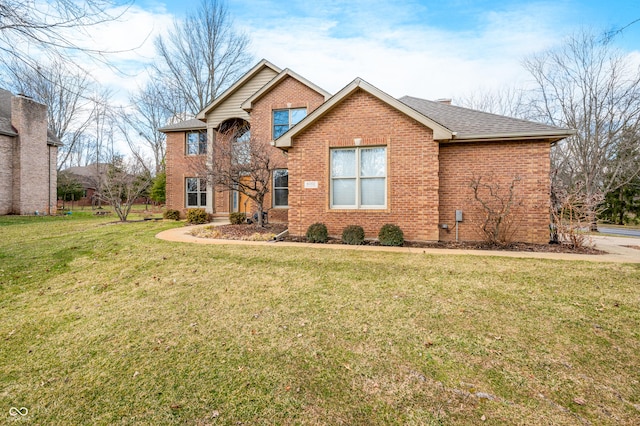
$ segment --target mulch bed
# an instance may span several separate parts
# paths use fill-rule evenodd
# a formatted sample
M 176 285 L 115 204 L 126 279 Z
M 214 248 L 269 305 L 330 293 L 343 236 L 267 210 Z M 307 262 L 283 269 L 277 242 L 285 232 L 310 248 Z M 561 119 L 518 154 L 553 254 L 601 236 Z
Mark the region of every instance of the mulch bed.
M 524 252 L 538 252 L 561 253 L 586 254 L 605 254 L 606 252 L 593 248 L 587 247 L 580 247 L 574 248 L 565 244 L 541 244 L 513 243 L 505 246 L 493 245 L 481 242 L 405 242 L 404 247 L 428 248 L 449 249 L 484 250 L 515 251 Z M 239 240 L 257 233 L 266 234 L 279 234 L 288 228 L 287 224 L 274 223 L 266 225 L 262 228 L 254 224 L 226 225 L 218 226 L 223 238 Z M 291 242 L 307 242 L 305 237 L 298 237 L 286 236 L 281 240 Z M 343 244 L 340 239 L 330 238 L 326 244 Z M 381 244 L 376 241 L 366 240 L 363 245 L 377 246 Z
M 255 224 L 225 225 L 218 226 L 217 229 L 222 233 L 221 238 L 228 239 L 239 240 L 255 234 L 273 234 L 277 235 L 286 230 L 289 226 L 285 223 L 275 223 L 273 224 L 266 224 L 262 227 Z
M 574 248 L 565 244 L 543 244 L 513 243 L 505 246 L 488 244 L 489 243 L 477 242 L 415 242 L 405 241 L 404 247 L 426 248 L 447 249 L 480 250 L 513 251 L 522 252 L 537 252 L 560 253 L 587 254 L 591 254 L 595 255 L 602 254 L 607 254 L 604 251 L 588 247 L 580 247 Z M 301 242 L 306 242 L 305 237 L 291 237 L 287 236 L 282 241 Z M 362 245 L 380 246 L 379 241 L 366 240 Z M 340 239 L 330 238 L 326 244 L 343 244 Z

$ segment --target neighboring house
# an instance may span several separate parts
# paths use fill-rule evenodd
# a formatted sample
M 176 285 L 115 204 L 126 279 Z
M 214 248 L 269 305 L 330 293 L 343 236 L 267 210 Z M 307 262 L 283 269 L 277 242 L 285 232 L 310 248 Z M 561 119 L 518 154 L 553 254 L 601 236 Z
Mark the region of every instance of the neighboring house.
M 482 219 L 482 212 L 470 186 L 473 178 L 505 188 L 515 181 L 517 222 L 513 227 L 515 241 L 545 243 L 549 242 L 550 145 L 574 133 L 569 130 L 411 97 L 396 99 L 360 79 L 356 79 L 331 98 L 321 89 L 289 70 L 282 71 L 263 60 L 198 115 L 202 125 L 195 120 L 160 129 L 167 133 L 167 207 L 183 210 L 191 206 L 189 198 L 193 188 L 203 197 L 190 196 L 211 213 L 226 214 L 235 209 L 233 195 L 194 184 L 197 177 L 190 175 L 189 164 L 195 132 L 204 132 L 206 126 L 208 148 L 215 142 L 216 133 L 224 123 L 233 120 L 243 120 L 250 124 L 252 135 L 272 140 L 274 146 L 287 152 L 286 186 L 273 183 L 272 194 L 287 189 L 286 205 L 271 204 L 270 216 L 289 223 L 290 235 L 304 235 L 308 226 L 316 222 L 326 223 L 331 235 L 339 236 L 346 225 L 362 225 L 368 238 L 375 238 L 381 226 L 388 222 L 400 226 L 407 240 L 422 241 L 451 240 L 471 241 L 481 239 L 477 225 Z M 456 211 L 462 212 L 462 221 L 456 224 Z
M 47 131 L 47 107 L 25 96 L 20 95 L 14 96 L 8 91 L 0 89 L 0 215 L 13 214 L 53 214 L 56 210 L 57 164 L 58 148 L 61 144 L 54 135 Z
M 75 179 L 82 187 L 84 192 L 83 197 L 78 200 L 74 200 L 78 206 L 91 206 L 97 203 L 96 193 L 99 181 L 106 172 L 110 164 L 104 163 L 93 163 L 86 166 L 74 166 L 61 171 L 61 172 L 69 175 Z
M 110 165 L 109 163 L 93 163 L 86 166 L 78 166 L 70 167 L 60 172 L 68 175 L 76 180 L 83 187 L 83 196 L 78 200 L 74 200 L 76 205 L 81 206 L 99 206 L 109 204 L 103 199 L 99 199 L 100 182 L 105 182 Z M 133 202 L 136 204 L 144 204 L 149 203 L 149 198 L 140 196 Z

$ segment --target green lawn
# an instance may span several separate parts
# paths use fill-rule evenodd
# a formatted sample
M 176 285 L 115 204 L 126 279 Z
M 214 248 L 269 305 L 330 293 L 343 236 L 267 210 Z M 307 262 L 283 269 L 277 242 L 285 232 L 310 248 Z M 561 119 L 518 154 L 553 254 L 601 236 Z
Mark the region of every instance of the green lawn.
M 46 424 L 230 424 L 540 424 L 638 424 L 640 420 L 640 266 L 489 257 L 441 256 L 248 246 L 191 245 L 156 240 L 154 234 L 177 224 L 173 222 L 108 223 L 114 219 L 75 215 L 68 217 L 0 217 L 0 420 Z M 29 409 L 26 417 L 9 416 L 10 407 Z

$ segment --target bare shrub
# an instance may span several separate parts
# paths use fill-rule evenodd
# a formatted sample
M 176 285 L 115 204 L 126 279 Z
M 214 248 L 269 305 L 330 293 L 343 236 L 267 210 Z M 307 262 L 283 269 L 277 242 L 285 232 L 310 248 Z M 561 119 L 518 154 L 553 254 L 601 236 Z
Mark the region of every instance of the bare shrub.
M 513 238 L 517 230 L 519 209 L 522 205 L 522 199 L 517 195 L 516 184 L 522 179 L 516 175 L 507 187 L 488 178 L 489 182 L 485 183 L 482 176 L 472 178 L 470 185 L 473 191 L 474 199 L 479 206 L 480 217 L 476 224 L 478 232 L 484 241 L 490 244 L 503 245 L 507 245 L 513 242 Z
M 589 230 L 593 215 L 593 207 L 601 204 L 604 198 L 602 193 L 587 195 L 584 191 L 581 185 L 568 189 L 564 187 L 554 185 L 552 188 L 552 198 L 551 214 L 552 218 L 551 237 L 552 242 L 562 243 L 570 245 L 572 248 L 589 247 L 593 246 L 593 242 L 587 231 Z

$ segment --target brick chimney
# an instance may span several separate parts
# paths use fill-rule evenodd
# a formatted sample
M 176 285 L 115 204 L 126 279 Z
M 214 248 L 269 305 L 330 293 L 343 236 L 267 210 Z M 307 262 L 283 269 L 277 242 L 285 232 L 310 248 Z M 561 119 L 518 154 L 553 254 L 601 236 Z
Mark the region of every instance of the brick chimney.
M 47 143 L 47 107 L 23 95 L 18 95 L 11 98 L 11 123 L 18 133 L 17 141 L 14 145 L 13 164 L 13 184 L 12 211 L 16 214 L 33 214 L 37 212 L 43 214 L 53 213 L 56 201 L 55 191 L 56 183 L 56 165 L 52 161 L 51 147 Z
M 440 98 L 442 99 L 437 99 L 436 102 L 442 103 L 447 105 L 451 105 L 452 101 L 452 99 L 450 98 Z

